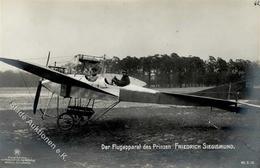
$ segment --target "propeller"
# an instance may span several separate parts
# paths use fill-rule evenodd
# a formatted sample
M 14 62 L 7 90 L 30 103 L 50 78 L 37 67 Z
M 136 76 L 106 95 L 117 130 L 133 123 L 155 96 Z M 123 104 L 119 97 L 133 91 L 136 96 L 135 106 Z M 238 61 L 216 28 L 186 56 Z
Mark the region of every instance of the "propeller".
M 33 114 L 36 114 L 36 112 L 40 96 L 42 85 L 42 81 L 45 79 L 41 78 L 38 83 L 37 89 L 34 101 L 33 108 Z M 47 59 L 46 66 L 47 68 L 49 61 L 50 57 L 50 53 L 49 51 Z
M 36 112 L 38 104 L 41 91 L 42 85 L 42 81 L 41 79 L 38 83 L 38 85 L 35 97 L 33 107 L 33 113 L 36 114 Z

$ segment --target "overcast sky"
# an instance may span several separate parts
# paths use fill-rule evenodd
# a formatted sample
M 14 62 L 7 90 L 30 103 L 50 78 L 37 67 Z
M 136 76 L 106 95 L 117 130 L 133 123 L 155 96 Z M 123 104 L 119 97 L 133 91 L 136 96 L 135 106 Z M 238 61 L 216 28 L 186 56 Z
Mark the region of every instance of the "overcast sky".
M 3 57 L 15 58 L 42 64 L 45 64 L 48 51 L 51 51 L 52 57 L 51 62 L 57 61 L 61 63 L 71 60 L 73 56 L 79 53 L 93 55 L 101 55 L 106 54 L 108 57 L 117 56 L 121 58 L 128 56 L 134 56 L 138 57 L 159 54 L 169 54 L 173 52 L 177 53 L 181 56 L 188 56 L 190 55 L 199 56 L 203 59 L 207 59 L 209 55 L 217 57 L 221 57 L 227 60 L 240 58 L 254 61 L 260 59 L 260 6 L 254 6 L 255 0 L 170 0 L 168 1 L 150 0 L 61 0 L 0 0 L 1 3 L 0 56 Z M 5 70 L 10 67 L 0 63 L 0 70 Z

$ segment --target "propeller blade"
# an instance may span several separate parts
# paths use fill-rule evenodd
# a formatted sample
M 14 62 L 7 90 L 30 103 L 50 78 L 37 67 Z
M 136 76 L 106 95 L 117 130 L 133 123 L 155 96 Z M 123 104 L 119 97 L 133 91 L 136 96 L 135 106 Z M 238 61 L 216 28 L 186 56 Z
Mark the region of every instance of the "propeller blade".
M 36 114 L 36 112 L 38 104 L 41 91 L 42 85 L 42 81 L 39 81 L 39 82 L 36 93 L 34 101 L 33 109 L 33 113 Z

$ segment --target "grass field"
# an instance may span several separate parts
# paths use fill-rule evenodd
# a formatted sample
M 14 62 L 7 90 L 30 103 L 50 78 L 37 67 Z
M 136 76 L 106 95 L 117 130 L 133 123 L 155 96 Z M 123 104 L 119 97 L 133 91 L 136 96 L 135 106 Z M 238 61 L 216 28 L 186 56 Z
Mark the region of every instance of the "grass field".
M 24 90 L 17 90 L 16 92 L 12 89 L 0 90 L 1 99 L 0 124 L 0 159 L 6 158 L 13 155 L 15 149 L 21 150 L 21 156 L 29 157 L 37 161 L 29 165 L 16 165 L 6 164 L 0 161 L 0 167 L 38 167 L 42 168 L 49 167 L 97 168 L 102 167 L 132 167 L 155 168 L 160 167 L 164 168 L 187 167 L 255 167 L 259 166 L 260 147 L 259 122 L 259 112 L 250 108 L 247 113 L 241 114 L 232 113 L 216 109 L 211 110 L 207 107 L 191 107 L 163 106 L 147 104 L 130 103 L 123 103 L 102 118 L 86 126 L 79 128 L 75 128 L 71 131 L 67 132 L 62 132 L 57 129 L 56 123 L 56 119 L 52 118 L 42 120 L 39 114 L 33 116 L 31 110 L 33 99 L 30 95 L 26 94 Z M 231 144 L 235 146 L 235 149 L 229 150 L 183 150 L 169 149 L 133 150 L 128 151 L 106 150 L 101 149 L 101 144 L 110 145 L 114 144 L 121 145 L 150 145 L 157 144 L 174 146 L 175 143 L 184 144 Z M 43 128 L 46 135 L 63 151 L 68 155 L 65 161 L 61 160 L 55 152 L 9 107 L 8 103 L 11 99 L 16 102 L 19 108 L 33 118 L 33 122 Z M 49 95 L 44 91 L 40 106 L 44 106 Z M 254 164 L 248 165 L 241 164 L 242 161 L 254 161 Z M 98 107 L 96 110 L 98 115 L 103 109 Z M 55 108 L 55 100 L 51 106 Z M 55 109 L 49 111 L 55 113 Z

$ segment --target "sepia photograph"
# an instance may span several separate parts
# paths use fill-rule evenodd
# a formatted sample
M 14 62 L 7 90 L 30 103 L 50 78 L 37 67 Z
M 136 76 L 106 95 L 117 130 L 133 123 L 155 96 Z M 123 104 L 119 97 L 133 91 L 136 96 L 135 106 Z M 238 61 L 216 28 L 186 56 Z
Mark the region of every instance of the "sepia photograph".
M 103 0 L 0 0 L 0 168 L 173 168 L 260 168 L 260 162 L 260 0 Z

